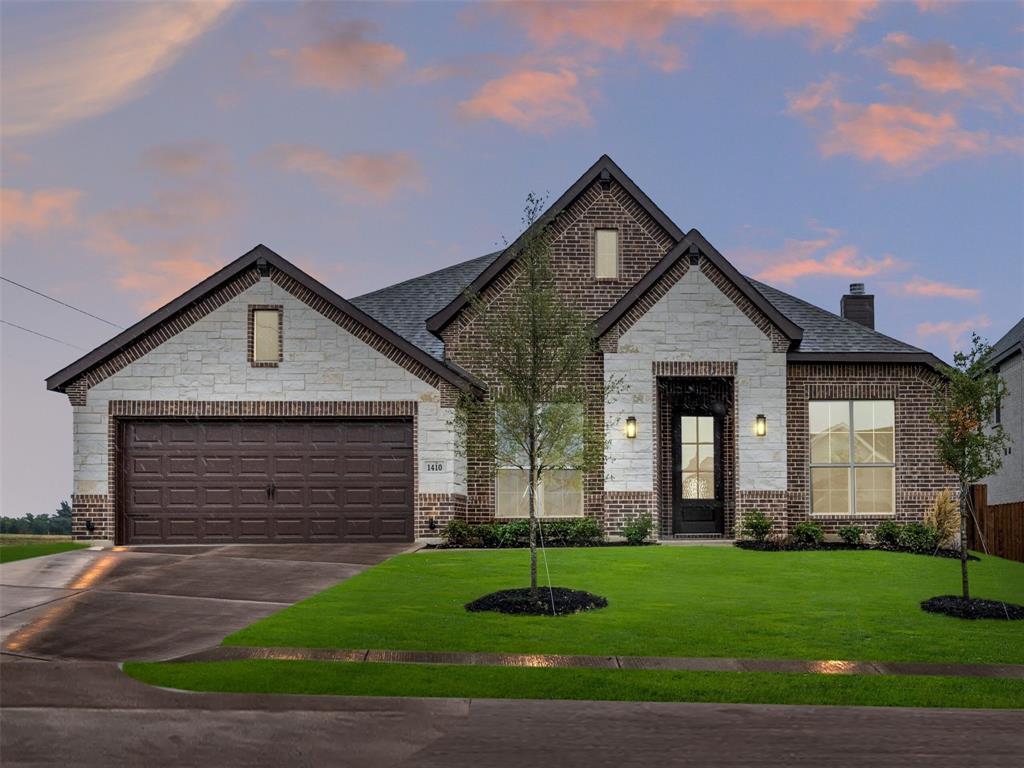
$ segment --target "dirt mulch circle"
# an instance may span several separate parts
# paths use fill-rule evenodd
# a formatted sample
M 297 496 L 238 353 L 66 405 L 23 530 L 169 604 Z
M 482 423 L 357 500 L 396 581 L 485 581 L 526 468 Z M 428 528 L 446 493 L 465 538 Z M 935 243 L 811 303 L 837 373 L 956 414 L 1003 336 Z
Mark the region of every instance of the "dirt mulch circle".
M 960 596 L 945 595 L 922 601 L 921 607 L 924 611 L 946 615 L 964 619 L 1024 620 L 1024 606 L 998 601 L 974 598 L 966 601 Z
M 465 605 L 465 609 L 471 612 L 492 611 L 515 615 L 566 615 L 605 607 L 609 604 L 606 598 L 584 591 L 558 587 L 539 587 L 536 599 L 531 598 L 530 589 L 526 588 L 497 591 L 481 597 Z

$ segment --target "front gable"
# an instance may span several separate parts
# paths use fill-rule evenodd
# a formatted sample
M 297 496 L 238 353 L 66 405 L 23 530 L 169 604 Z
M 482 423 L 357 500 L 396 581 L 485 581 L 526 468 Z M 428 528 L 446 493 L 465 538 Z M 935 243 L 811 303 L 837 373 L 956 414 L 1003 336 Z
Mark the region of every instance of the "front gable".
M 288 297 L 301 302 L 318 314 L 435 389 L 443 383 L 464 390 L 477 390 L 476 384 L 466 376 L 449 368 L 382 325 L 266 247 L 258 246 L 251 251 L 125 331 L 47 379 L 47 389 L 67 393 L 73 405 L 84 405 L 87 391 L 153 352 L 262 282 L 278 285 Z M 245 322 L 230 332 L 241 334 L 241 348 L 245 351 Z
M 596 321 L 595 334 L 603 351 L 614 352 L 620 340 L 636 323 L 661 302 L 691 270 L 697 270 L 731 304 L 769 339 L 771 351 L 784 353 L 800 341 L 802 330 L 780 313 L 696 230 L 691 230 L 662 260 L 630 288 L 629 292 Z

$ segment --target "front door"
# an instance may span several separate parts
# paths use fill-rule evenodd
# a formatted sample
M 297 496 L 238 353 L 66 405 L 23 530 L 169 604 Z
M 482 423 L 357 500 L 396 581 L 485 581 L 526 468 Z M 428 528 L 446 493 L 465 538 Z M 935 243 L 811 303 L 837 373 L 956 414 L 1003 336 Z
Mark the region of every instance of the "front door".
M 722 454 L 722 438 L 723 420 L 721 416 L 696 413 L 682 406 L 673 410 L 673 532 L 684 534 L 722 534 L 724 530 Z

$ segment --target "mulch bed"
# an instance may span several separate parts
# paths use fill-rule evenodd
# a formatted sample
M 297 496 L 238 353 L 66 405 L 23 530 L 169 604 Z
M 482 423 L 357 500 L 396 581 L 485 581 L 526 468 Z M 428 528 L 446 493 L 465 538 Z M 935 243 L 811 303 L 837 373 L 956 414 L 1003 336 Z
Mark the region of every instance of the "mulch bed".
M 965 601 L 961 596 L 946 595 L 929 599 L 921 602 L 921 608 L 925 611 L 971 620 L 982 619 L 1013 620 L 1024 620 L 1024 606 L 998 601 L 973 598 Z
M 865 544 L 857 546 L 851 546 L 841 542 L 825 542 L 816 546 L 804 545 L 782 539 L 773 539 L 765 541 L 758 541 L 747 539 L 736 540 L 734 545 L 738 548 L 757 551 L 775 552 L 782 551 L 809 551 L 870 550 L 889 551 L 949 558 L 960 559 L 960 551 L 955 549 L 940 549 L 934 552 L 914 552 L 908 549 L 896 549 Z M 967 560 L 972 561 L 980 561 L 980 557 L 969 554 Z
M 609 604 L 606 598 L 584 591 L 547 586 L 538 588 L 538 599 L 531 598 L 529 588 L 502 590 L 481 597 L 465 605 L 466 610 L 473 612 L 492 611 L 516 615 L 566 615 L 605 607 Z

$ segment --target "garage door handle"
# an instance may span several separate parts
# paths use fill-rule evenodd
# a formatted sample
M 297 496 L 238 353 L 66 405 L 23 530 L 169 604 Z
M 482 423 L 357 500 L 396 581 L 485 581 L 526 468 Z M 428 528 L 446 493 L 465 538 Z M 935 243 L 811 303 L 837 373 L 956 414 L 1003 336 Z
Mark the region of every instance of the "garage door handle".
M 276 486 L 272 481 L 266 488 L 268 498 L 274 498 L 276 495 Z

